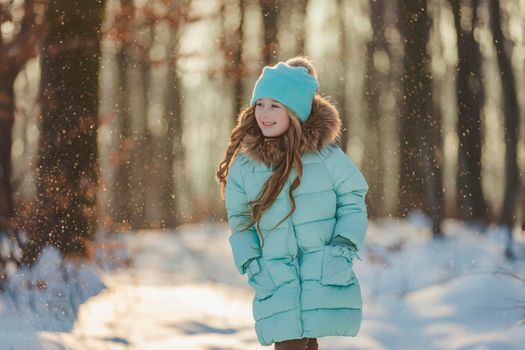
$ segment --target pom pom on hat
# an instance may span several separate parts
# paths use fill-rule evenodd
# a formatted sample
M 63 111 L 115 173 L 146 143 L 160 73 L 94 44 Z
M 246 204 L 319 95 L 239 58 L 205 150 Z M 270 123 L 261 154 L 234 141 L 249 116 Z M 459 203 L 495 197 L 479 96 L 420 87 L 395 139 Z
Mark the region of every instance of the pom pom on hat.
M 284 62 L 280 62 L 273 66 L 268 66 L 264 67 L 262 72 L 255 84 L 252 95 L 251 101 L 251 105 L 254 105 L 258 99 L 265 98 L 273 99 L 281 103 L 291 110 L 304 122 L 307 120 L 310 114 L 314 96 L 319 86 L 317 79 L 313 75 L 309 74 L 307 68 L 300 66 L 291 66 Z

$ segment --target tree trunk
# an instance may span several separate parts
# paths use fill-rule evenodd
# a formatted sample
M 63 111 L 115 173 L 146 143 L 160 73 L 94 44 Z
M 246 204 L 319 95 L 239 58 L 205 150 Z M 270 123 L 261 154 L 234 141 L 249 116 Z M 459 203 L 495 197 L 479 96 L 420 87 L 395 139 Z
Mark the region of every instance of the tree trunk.
M 11 159 L 13 131 L 15 119 L 15 104 L 14 82 L 28 61 L 36 56 L 45 31 L 42 27 L 42 18 L 46 10 L 46 4 L 36 4 L 34 0 L 25 0 L 22 5 L 24 12 L 18 33 L 8 43 L 0 34 L 0 239 L 10 242 L 2 250 L 0 257 L 0 291 L 4 290 L 4 284 L 7 279 L 7 267 L 10 263 L 19 266 L 23 258 L 22 252 L 28 239 L 21 228 L 24 224 L 14 201 L 13 193 L 15 185 L 11 179 L 12 171 Z M 0 18 L 0 28 L 6 18 Z M 12 7 L 10 11 L 15 12 L 18 8 Z
M 36 4 L 34 0 L 25 0 L 22 5 L 24 14 L 21 21 L 18 33 L 7 43 L 0 34 L 0 232 L 7 232 L 11 234 L 15 228 L 12 222 L 15 215 L 15 205 L 13 199 L 13 191 L 11 183 L 11 160 L 12 134 L 15 118 L 15 105 L 14 82 L 18 75 L 23 69 L 28 61 L 36 56 L 44 33 L 41 22 L 46 9 L 45 4 Z M 0 27 L 7 18 L 0 18 Z M 21 9 L 13 7 L 13 12 Z
M 460 215 L 463 219 L 487 222 L 488 208 L 483 193 L 481 178 L 481 156 L 482 146 L 481 123 L 481 111 L 484 100 L 484 94 L 481 73 L 481 55 L 479 46 L 474 37 L 474 30 L 477 24 L 478 0 L 471 1 L 471 13 L 468 28 L 464 28 L 466 14 L 461 14 L 461 0 L 450 0 L 457 34 L 458 60 L 457 68 L 456 89 L 458 112 L 457 132 L 459 141 L 458 154 L 457 181 L 457 202 Z
M 166 167 L 164 168 L 165 188 L 161 193 L 161 213 L 162 223 L 164 226 L 173 228 L 181 222 L 177 209 L 177 200 L 179 197 L 179 189 L 185 187 L 186 181 L 186 176 L 184 164 L 184 150 L 182 140 L 183 133 L 182 104 L 180 93 L 181 89 L 177 73 L 178 42 L 179 38 L 178 32 L 178 28 L 172 28 L 170 32 L 170 37 L 167 51 L 170 58 L 168 65 L 166 97 L 166 104 L 164 114 L 164 119 L 167 127 L 167 131 L 163 139 L 162 150 Z M 177 182 L 174 181 L 176 175 Z
M 445 215 L 445 203 L 443 185 L 444 149 L 443 142 L 443 137 L 441 131 L 441 126 L 442 110 L 433 98 L 432 105 L 432 109 L 433 123 L 427 136 L 430 144 L 429 153 L 425 163 L 425 171 L 428 177 L 428 182 L 425 187 L 426 189 L 426 207 L 432 223 L 432 230 L 433 238 L 439 238 L 443 236 L 443 232 L 441 227 L 443 219 Z M 436 91 L 443 91 L 440 87 L 441 81 L 434 84 Z
M 244 34 L 243 30 L 245 13 L 245 5 L 244 1 L 240 0 L 239 3 L 239 8 L 240 14 L 239 23 L 234 36 L 234 72 L 234 95 L 235 99 L 234 114 L 234 119 L 239 111 L 240 111 L 243 105 L 243 99 L 244 93 L 243 82 L 244 74 L 245 70 L 242 58 L 243 45 L 244 41 Z M 234 120 L 234 124 L 237 122 Z
M 338 84 L 336 97 L 339 104 L 339 109 L 342 121 L 343 131 L 339 140 L 339 144 L 344 151 L 346 151 L 348 143 L 348 122 L 347 95 L 346 86 L 347 82 L 346 77 L 348 70 L 348 58 L 349 54 L 348 49 L 348 42 L 347 32 L 345 24 L 346 20 L 345 13 L 345 1 L 341 0 L 337 0 L 337 4 L 339 11 L 339 41 L 340 47 L 339 52 L 340 56 L 339 61 L 341 64 L 341 76 L 344 78 L 338 80 Z
M 401 144 L 400 155 L 401 159 L 400 168 L 400 214 L 405 216 L 411 208 L 423 208 L 424 198 L 423 181 L 424 175 L 420 165 L 424 155 L 424 133 L 422 119 L 427 116 L 431 105 L 428 94 L 431 90 L 431 83 L 428 71 L 429 58 L 426 48 L 430 26 L 427 14 L 426 1 L 420 0 L 416 1 L 404 0 L 399 2 L 400 18 L 400 30 L 405 43 L 403 62 L 405 75 L 402 77 L 403 93 L 400 109 L 400 130 Z
M 489 0 L 490 23 L 493 39 L 496 50 L 496 54 L 501 77 L 503 97 L 504 131 L 504 137 L 506 149 L 505 156 L 505 192 L 499 223 L 505 225 L 508 235 L 508 243 L 505 254 L 509 257 L 513 257 L 512 246 L 513 239 L 512 234 L 513 228 L 516 221 L 516 216 L 517 196 L 520 191 L 519 171 L 518 167 L 517 156 L 518 132 L 519 128 L 519 111 L 516 86 L 509 54 L 505 50 L 505 38 L 502 31 L 499 0 Z
M 296 55 L 305 55 L 305 51 L 306 21 L 306 16 L 309 0 L 297 0 L 297 2 L 293 8 L 294 14 L 300 16 L 301 20 L 301 24 L 297 31 L 296 38 Z
M 149 106 L 150 102 L 148 91 L 149 91 L 151 78 L 151 65 L 149 59 L 149 52 L 154 41 L 153 25 L 148 23 L 145 29 L 149 38 L 143 42 L 140 55 L 141 60 L 137 63 L 140 72 L 140 76 L 142 97 L 142 120 L 141 129 L 139 132 L 137 146 L 132 156 L 133 170 L 133 177 L 136 182 L 133 199 L 134 206 L 133 225 L 136 228 L 151 228 L 150 218 L 148 214 L 148 202 L 151 203 L 148 199 L 158 191 L 152 191 L 150 180 L 154 182 L 156 187 L 158 185 L 152 173 L 154 166 L 154 158 L 152 152 L 153 135 L 151 133 L 148 123 Z
M 367 57 L 364 87 L 364 94 L 366 113 L 365 120 L 367 133 L 365 149 L 364 168 L 370 187 L 370 194 L 367 198 L 368 210 L 371 216 L 379 215 L 384 212 L 384 186 L 383 175 L 385 172 L 385 167 L 382 155 L 382 137 L 381 133 L 382 113 L 380 101 L 380 97 L 388 81 L 388 77 L 385 73 L 377 70 L 374 63 L 374 56 L 382 54 L 388 55 L 388 47 L 384 35 L 384 12 L 385 0 L 378 0 L 376 1 L 369 1 L 369 9 L 372 26 L 372 37 L 367 46 Z
M 439 209 L 440 204 L 432 201 L 443 196 L 435 191 L 442 191 L 441 183 L 437 184 L 441 176 L 439 165 L 436 161 L 436 150 L 441 142 L 436 141 L 441 138 L 441 122 L 433 115 L 432 100 L 432 82 L 430 68 L 430 58 L 426 49 L 429 38 L 430 22 L 427 12 L 427 1 L 404 0 L 399 2 L 400 18 L 400 30 L 405 43 L 403 63 L 405 73 L 402 79 L 403 91 L 401 106 L 400 126 L 401 144 L 400 152 L 401 162 L 400 170 L 401 174 L 400 187 L 400 215 L 405 216 L 410 209 L 420 208 L 428 213 Z M 441 235 L 440 222 L 433 222 L 433 235 Z
M 14 236 L 16 242 L 18 236 L 15 232 L 14 221 L 15 211 L 13 199 L 13 190 L 11 184 L 11 161 L 12 133 L 14 122 L 14 109 L 15 105 L 13 85 L 14 83 L 14 77 L 10 76 L 6 76 L 5 71 L 0 71 L 0 239 L 11 238 Z M 12 257 L 12 251 L 0 253 L 0 291 L 2 291 L 7 277 L 7 273 L 6 269 L 9 261 Z
M 278 30 L 277 25 L 279 10 L 279 0 L 259 0 L 263 19 L 264 35 L 262 55 L 264 65 L 271 65 L 277 60 L 279 47 L 277 39 Z
M 117 111 L 119 123 L 118 146 L 116 157 L 117 161 L 115 172 L 115 178 L 113 188 L 113 215 L 114 219 L 119 225 L 121 230 L 129 228 L 134 214 L 131 199 L 133 195 L 132 190 L 132 164 L 131 157 L 136 147 L 136 137 L 132 134 L 131 121 L 131 116 L 129 96 L 129 84 L 128 71 L 131 64 L 130 51 L 130 44 L 125 39 L 121 43 L 116 56 L 117 64 L 117 79 L 118 83 L 117 96 Z M 134 22 L 135 10 L 132 0 L 121 0 L 121 14 L 116 20 L 116 26 L 120 33 L 128 33 L 133 30 L 132 27 Z
M 10 231 L 9 222 L 13 219 L 14 213 L 13 193 L 11 185 L 11 157 L 12 133 L 14 122 L 14 111 L 15 105 L 13 84 L 17 73 L 10 71 L 5 73 L 2 69 L 0 76 L 0 233 Z
M 233 30 L 227 26 L 227 14 L 228 12 L 226 3 L 223 3 L 220 14 L 221 22 L 221 40 L 222 44 L 221 48 L 225 59 L 224 71 L 224 75 L 228 81 L 233 83 L 233 90 L 234 100 L 232 120 L 234 126 L 237 121 L 237 117 L 244 104 L 244 91 L 243 80 L 246 74 L 246 69 L 243 62 L 242 56 L 244 40 L 244 31 L 243 31 L 245 15 L 245 1 L 239 0 L 237 3 L 239 13 L 238 22 Z
M 46 15 L 49 29 L 45 39 L 41 55 L 41 101 L 42 101 L 37 173 L 36 225 L 31 230 L 31 242 L 26 248 L 24 262 L 30 265 L 34 262 L 45 245 L 53 245 L 64 255 L 73 254 L 84 255 L 86 251 L 86 240 L 92 239 L 96 226 L 96 199 L 98 175 L 97 148 L 98 108 L 99 101 L 98 90 L 98 79 L 100 55 L 100 36 L 104 5 L 104 1 L 90 2 L 75 0 L 51 1 Z

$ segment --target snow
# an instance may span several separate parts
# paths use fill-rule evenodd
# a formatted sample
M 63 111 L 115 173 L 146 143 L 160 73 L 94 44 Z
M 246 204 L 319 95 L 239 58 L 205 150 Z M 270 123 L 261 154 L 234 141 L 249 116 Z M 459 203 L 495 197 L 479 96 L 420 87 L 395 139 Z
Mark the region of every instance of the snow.
M 25 268 L 20 269 L 10 276 L 0 299 L 0 341 L 1 349 L 40 349 L 39 332 L 70 332 L 75 322 L 78 311 L 85 301 L 101 292 L 106 287 L 99 278 L 97 273 L 92 266 L 62 259 L 58 251 L 48 246 L 43 251 L 39 258 L 31 269 Z
M 257 343 L 251 311 L 252 290 L 234 268 L 228 241 L 228 228 L 224 224 L 203 223 L 183 226 L 174 232 L 153 231 L 113 234 L 101 241 L 101 247 L 114 247 L 96 251 L 96 265 L 63 263 L 55 251 L 47 250 L 33 271 L 19 271 L 11 281 L 7 292 L 0 296 L 0 349 L 138 349 L 239 350 L 264 349 Z M 385 219 L 371 221 L 362 261 L 356 261 L 354 265 L 363 290 L 363 323 L 358 337 L 325 337 L 319 339 L 320 350 L 375 349 L 522 349 L 525 342 L 525 249 L 523 236 L 518 237 L 516 252 L 519 258 L 513 262 L 503 257 L 506 236 L 503 231 L 494 226 L 481 235 L 476 229 L 451 220 L 444 222 L 447 239 L 431 240 L 428 219 L 416 213 L 404 221 Z M 34 287 L 38 281 L 46 281 L 48 287 L 41 290 Z

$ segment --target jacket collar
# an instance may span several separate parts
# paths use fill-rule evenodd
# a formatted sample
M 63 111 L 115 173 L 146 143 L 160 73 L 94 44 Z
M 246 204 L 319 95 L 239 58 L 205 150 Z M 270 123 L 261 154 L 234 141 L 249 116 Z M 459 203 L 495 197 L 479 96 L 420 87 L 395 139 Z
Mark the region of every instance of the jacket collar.
M 301 156 L 305 153 L 318 151 L 323 147 L 327 145 L 338 141 L 341 135 L 342 123 L 340 116 L 334 105 L 327 99 L 319 95 L 315 95 L 310 116 L 302 125 L 301 150 Z M 257 162 L 273 167 L 279 163 L 285 156 L 284 142 L 283 137 L 265 137 L 262 133 L 257 124 L 255 127 L 248 130 L 240 143 L 240 147 L 239 151 Z

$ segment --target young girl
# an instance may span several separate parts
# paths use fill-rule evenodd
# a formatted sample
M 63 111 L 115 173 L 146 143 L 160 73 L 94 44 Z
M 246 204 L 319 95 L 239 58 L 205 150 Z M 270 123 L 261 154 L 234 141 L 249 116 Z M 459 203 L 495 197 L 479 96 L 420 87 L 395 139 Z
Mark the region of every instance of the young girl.
M 327 99 L 316 94 L 319 86 L 316 69 L 305 57 L 295 57 L 287 61 L 265 67 L 255 85 L 250 106 L 240 112 L 237 124 L 231 133 L 230 140 L 216 174 L 225 203 L 232 233 L 229 239 L 236 267 L 240 274 L 247 274 L 249 283 L 255 291 L 252 308 L 258 340 L 261 345 L 268 346 L 275 343 L 275 349 L 311 350 L 318 349 L 317 338 L 325 336 L 356 336 L 359 330 L 362 316 L 362 302 L 359 283 L 352 269 L 353 259 L 362 248 L 368 224 L 365 196 L 368 190 L 368 184 L 360 171 L 337 144 L 341 131 L 341 119 L 336 109 Z

